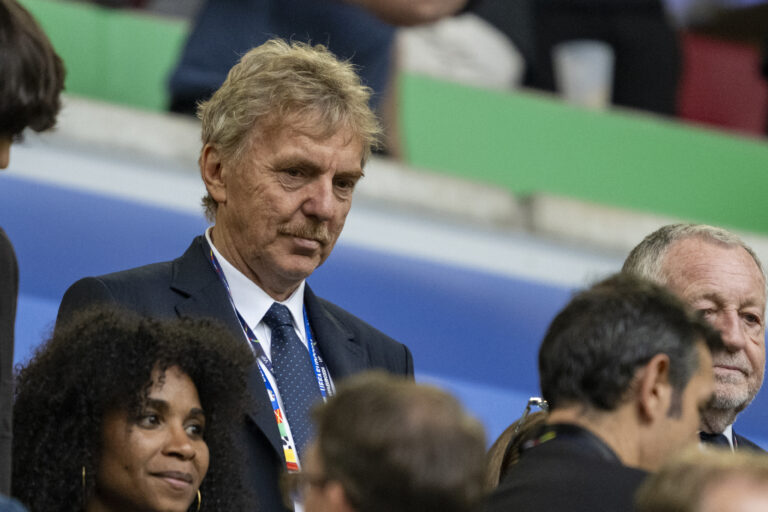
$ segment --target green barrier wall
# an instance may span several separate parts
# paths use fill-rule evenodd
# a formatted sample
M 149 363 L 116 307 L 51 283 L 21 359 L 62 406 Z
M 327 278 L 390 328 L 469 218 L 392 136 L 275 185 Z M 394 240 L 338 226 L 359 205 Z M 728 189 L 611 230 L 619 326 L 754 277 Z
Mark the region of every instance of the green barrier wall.
M 168 105 L 167 78 L 178 58 L 188 30 L 187 22 L 146 15 L 132 11 L 110 9 L 74 2 L 47 0 L 20 0 L 39 21 L 64 61 L 67 68 L 66 90 L 71 93 L 151 110 L 164 110 Z
M 601 203 L 760 232 L 768 233 L 768 142 L 738 137 L 659 119 L 651 116 L 620 111 L 596 112 L 575 108 L 548 97 L 530 93 L 505 94 L 479 90 L 417 76 L 407 76 L 402 79 L 402 121 L 407 157 L 410 163 L 502 186 L 518 194 L 545 192 Z
M 768 188 L 768 141 L 752 140 L 626 112 L 594 112 L 577 109 L 545 96 L 528 93 L 493 93 L 407 74 L 401 81 L 401 126 L 408 163 L 504 187 L 517 194 L 548 193 L 764 233 L 768 233 L 768 210 L 764 196 Z M 73 93 L 152 110 L 163 110 L 167 103 L 166 80 L 178 57 L 188 29 L 186 22 L 149 16 L 136 11 L 112 10 L 75 2 L 47 0 L 22 0 L 48 33 L 68 68 L 67 91 Z

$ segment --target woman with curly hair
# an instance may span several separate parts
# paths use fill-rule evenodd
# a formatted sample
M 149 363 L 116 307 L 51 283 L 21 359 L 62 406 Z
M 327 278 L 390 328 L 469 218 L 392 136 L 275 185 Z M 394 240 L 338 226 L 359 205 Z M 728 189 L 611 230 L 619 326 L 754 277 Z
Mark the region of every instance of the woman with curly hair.
M 247 370 L 253 359 L 247 347 L 230 338 L 228 333 L 204 320 L 157 321 L 102 308 L 85 312 L 57 331 L 18 374 L 14 419 L 12 494 L 34 512 L 129 512 L 240 511 L 252 509 L 242 486 L 238 451 L 231 431 L 242 422 Z

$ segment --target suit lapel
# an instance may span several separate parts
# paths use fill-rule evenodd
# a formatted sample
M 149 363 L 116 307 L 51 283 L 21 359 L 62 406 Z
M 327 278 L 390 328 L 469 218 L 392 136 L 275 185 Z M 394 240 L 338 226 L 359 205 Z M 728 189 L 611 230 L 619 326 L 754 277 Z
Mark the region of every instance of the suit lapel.
M 208 259 L 209 247 L 204 237 L 197 237 L 185 254 L 174 262 L 171 288 L 181 294 L 183 298 L 177 303 L 175 308 L 179 317 L 201 318 L 211 318 L 223 324 L 235 339 L 247 343 L 241 326 L 232 308 L 228 294 Z M 250 418 L 269 440 L 282 459 L 284 455 L 281 440 L 272 408 L 257 364 L 254 363 L 249 371 L 248 380 L 248 389 L 252 396 L 251 406 L 247 413 Z
M 334 316 L 314 294 L 308 285 L 306 285 L 304 300 L 311 329 L 320 352 L 328 368 L 331 375 L 334 379 L 339 379 L 367 369 L 370 365 L 367 351 L 355 338 L 353 333 Z
M 755 443 L 744 437 L 735 433 L 735 430 L 733 433 L 735 444 L 735 450 L 748 450 L 762 453 L 766 453 L 764 449 Z

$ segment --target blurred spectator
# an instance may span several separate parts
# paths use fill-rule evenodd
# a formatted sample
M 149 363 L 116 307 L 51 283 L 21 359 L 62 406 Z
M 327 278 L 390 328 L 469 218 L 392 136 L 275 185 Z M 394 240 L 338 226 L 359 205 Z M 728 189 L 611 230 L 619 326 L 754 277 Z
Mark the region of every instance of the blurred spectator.
M 659 472 L 652 476 L 642 485 L 637 494 L 636 512 L 754 512 L 768 510 L 768 460 L 765 456 L 747 452 L 732 454 L 718 450 L 703 451 L 694 449 L 664 465 Z
M 337 394 L 315 410 L 313 416 L 317 429 L 317 437 L 310 448 L 307 460 L 301 472 L 288 475 L 286 485 L 290 495 L 303 495 L 305 512 L 470 512 L 482 496 L 482 481 L 484 469 L 484 434 L 480 423 L 468 415 L 455 398 L 442 390 L 378 372 L 372 372 L 350 378 L 339 387 Z
M 660 286 L 631 276 L 616 275 L 575 296 L 550 324 L 539 351 L 539 370 L 542 394 L 549 407 L 546 423 L 538 428 L 523 446 L 519 461 L 510 467 L 503 481 L 489 499 L 487 511 L 534 510 L 541 512 L 570 512 L 604 510 L 631 510 L 635 491 L 648 472 L 656 470 L 670 453 L 697 440 L 699 410 L 711 397 L 713 385 L 710 350 L 723 346 L 715 331 L 687 312 L 681 302 Z
M 59 96 L 64 84 L 64 66 L 47 37 L 29 12 L 14 0 L 0 0 L 0 169 L 7 168 L 9 161 L 11 144 L 28 127 L 40 132 L 54 126 L 60 106 Z M 18 269 L 14 250 L 4 231 L 0 227 L 0 494 L 9 492 L 12 431 L 12 373 L 15 313 L 18 288 Z
M 92 3 L 111 8 L 128 8 L 143 9 L 158 14 L 191 19 L 199 9 L 202 4 L 203 0 L 86 0 Z
M 552 54 L 553 47 L 565 41 L 586 39 L 604 41 L 613 48 L 615 55 L 612 103 L 619 105 L 670 115 L 676 113 L 676 95 L 680 64 L 680 54 L 678 38 L 660 0 L 477 0 L 469 9 L 496 26 L 510 37 L 525 59 L 526 69 L 523 85 L 550 91 L 557 91 Z
M 223 82 L 228 71 L 243 53 L 273 37 L 277 37 L 325 45 L 341 60 L 350 60 L 358 67 L 363 83 L 374 90 L 373 104 L 377 106 L 388 82 L 395 25 L 410 25 L 429 22 L 454 13 L 464 6 L 466 0 L 209 0 L 203 6 L 198 15 L 178 65 L 170 79 L 171 99 L 171 111 L 194 114 L 198 101 L 207 99 Z
M 525 65 L 522 57 L 508 36 L 484 19 L 468 11 L 456 16 L 445 18 L 434 23 L 400 29 L 398 36 L 398 52 L 399 70 L 423 74 L 442 79 L 475 86 L 503 90 L 519 87 L 522 81 Z

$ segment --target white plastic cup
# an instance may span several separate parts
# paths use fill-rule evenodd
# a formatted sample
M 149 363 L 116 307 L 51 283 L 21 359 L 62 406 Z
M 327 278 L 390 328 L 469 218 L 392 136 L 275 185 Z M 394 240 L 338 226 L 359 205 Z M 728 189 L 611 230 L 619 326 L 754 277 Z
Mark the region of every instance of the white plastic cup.
M 594 40 L 572 40 L 555 45 L 552 50 L 552 56 L 556 86 L 560 94 L 570 103 L 584 107 L 596 109 L 606 108 L 611 103 L 614 62 L 614 52 L 610 45 L 602 41 Z

